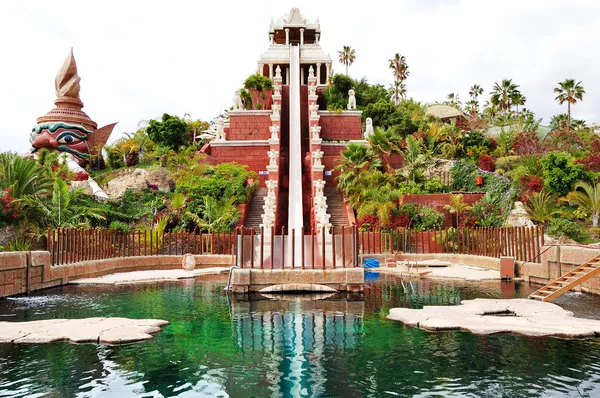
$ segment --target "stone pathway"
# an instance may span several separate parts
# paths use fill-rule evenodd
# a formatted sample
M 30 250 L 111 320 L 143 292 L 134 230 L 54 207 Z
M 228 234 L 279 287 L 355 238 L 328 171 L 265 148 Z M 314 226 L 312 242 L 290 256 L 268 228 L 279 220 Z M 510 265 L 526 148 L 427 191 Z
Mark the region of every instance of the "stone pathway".
M 83 285 L 96 284 L 120 284 L 141 283 L 185 279 L 194 278 L 203 275 L 210 275 L 227 273 L 230 268 L 222 267 L 213 267 L 211 268 L 201 268 L 189 271 L 179 269 L 169 270 L 160 270 L 138 271 L 111 274 L 95 278 L 86 278 L 70 281 L 70 283 Z
M 526 299 L 475 299 L 462 301 L 459 306 L 426 306 L 422 309 L 395 308 L 391 309 L 388 319 L 400 321 L 409 326 L 414 326 L 431 331 L 465 330 L 475 334 L 489 334 L 506 332 L 534 336 L 551 336 L 577 338 L 600 336 L 600 321 L 574 317 L 572 312 L 563 309 L 555 304 Z
M 82 319 L 54 319 L 26 322 L 0 322 L 0 343 L 47 343 L 59 341 L 69 341 L 79 343 L 88 342 L 114 344 L 131 342 L 151 339 L 153 333 L 161 331 L 161 326 L 168 325 L 169 321 L 153 319 L 103 318 L 86 318 Z

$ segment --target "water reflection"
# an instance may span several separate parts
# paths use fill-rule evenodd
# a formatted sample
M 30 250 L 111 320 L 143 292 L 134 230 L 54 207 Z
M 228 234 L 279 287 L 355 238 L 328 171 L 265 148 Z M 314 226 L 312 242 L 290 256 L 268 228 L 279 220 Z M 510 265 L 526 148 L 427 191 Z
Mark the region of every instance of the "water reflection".
M 581 396 L 599 395 L 600 353 L 599 340 L 582 341 L 532 338 L 513 335 L 478 336 L 463 332 L 430 333 L 384 319 L 392 306 L 416 307 L 432 304 L 454 305 L 462 300 L 478 297 L 502 298 L 508 289 L 497 282 L 479 283 L 420 281 L 411 284 L 383 274 L 368 284 L 363 296 L 340 295 L 313 297 L 284 296 L 228 298 L 222 294 L 223 282 L 211 283 L 197 281 L 113 287 L 68 287 L 43 292 L 31 298 L 0 301 L 0 315 L 14 314 L 15 320 L 30 320 L 56 317 L 121 316 L 168 319 L 171 324 L 149 341 L 119 346 L 59 343 L 46 345 L 0 345 L 0 396 L 100 396 L 104 393 L 114 396 L 273 396 L 333 396 L 356 397 L 393 395 L 406 396 Z M 516 285 L 512 296 L 526 296 L 531 289 L 525 285 Z M 599 312 L 598 297 L 589 300 Z M 580 297 L 571 296 L 572 304 Z

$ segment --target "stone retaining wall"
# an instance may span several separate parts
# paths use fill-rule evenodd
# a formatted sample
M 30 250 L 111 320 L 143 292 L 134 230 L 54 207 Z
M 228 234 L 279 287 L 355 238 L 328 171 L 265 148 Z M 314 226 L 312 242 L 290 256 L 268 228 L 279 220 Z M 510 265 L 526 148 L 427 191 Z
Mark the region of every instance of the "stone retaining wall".
M 10 252 L 0 253 L 0 297 L 15 295 L 66 284 L 75 279 L 97 277 L 118 272 L 125 272 L 160 269 L 181 269 L 182 256 L 146 256 L 108 259 L 83 262 L 60 266 L 50 266 L 50 253 L 46 251 L 33 251 L 31 252 Z M 200 255 L 195 256 L 197 267 L 228 266 L 232 263 L 232 257 L 228 255 Z

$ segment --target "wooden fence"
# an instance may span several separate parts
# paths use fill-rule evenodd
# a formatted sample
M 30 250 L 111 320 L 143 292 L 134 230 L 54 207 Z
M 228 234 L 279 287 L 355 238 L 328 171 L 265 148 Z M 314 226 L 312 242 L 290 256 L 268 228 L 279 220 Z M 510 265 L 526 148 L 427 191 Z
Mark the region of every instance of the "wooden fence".
M 51 253 L 52 265 L 62 265 L 84 261 L 137 256 L 182 255 L 188 253 L 196 255 L 209 254 L 235 255 L 238 267 L 247 268 L 330 268 L 359 266 L 359 255 L 407 253 L 437 254 L 441 253 L 477 255 L 490 257 L 513 256 L 518 261 L 539 262 L 544 233 L 543 227 L 473 228 L 452 228 L 429 231 L 419 231 L 402 228 L 390 231 L 360 231 L 355 227 L 335 227 L 329 233 L 300 230 L 286 231 L 284 227 L 278 235 L 263 229 L 238 228 L 233 231 L 221 233 L 183 232 L 171 232 L 160 234 L 153 230 L 128 232 L 98 229 L 60 229 L 48 231 L 47 250 Z M 296 234 L 302 235 L 301 245 L 291 245 L 289 241 L 295 241 Z
M 235 242 L 235 232 L 205 234 L 199 231 L 189 232 L 169 232 L 161 234 L 154 230 L 122 232 L 124 231 L 97 229 L 58 229 L 48 231 L 47 250 L 51 253 L 52 265 L 60 265 L 92 260 L 98 260 L 112 258 L 140 256 L 179 255 L 190 253 L 195 255 L 206 254 L 233 254 Z
M 495 228 L 488 227 L 470 228 L 452 228 L 429 231 L 418 231 L 400 228 L 395 230 L 383 232 L 377 231 L 359 232 L 358 239 L 359 251 L 363 254 L 400 253 L 441 253 L 477 255 L 490 257 L 513 256 L 517 261 L 538 262 L 544 242 L 544 232 L 543 227 L 536 226 L 532 227 L 517 227 Z

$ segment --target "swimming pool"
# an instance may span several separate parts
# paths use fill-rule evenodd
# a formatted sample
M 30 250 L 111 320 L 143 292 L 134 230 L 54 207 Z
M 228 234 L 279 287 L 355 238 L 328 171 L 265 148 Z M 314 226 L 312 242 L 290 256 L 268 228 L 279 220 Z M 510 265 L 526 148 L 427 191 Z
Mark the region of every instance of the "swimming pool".
M 502 282 L 469 283 L 454 281 L 436 281 L 402 282 L 394 276 L 373 275 L 367 283 L 364 295 L 336 295 L 329 297 L 286 297 L 275 300 L 259 296 L 231 299 L 222 293 L 227 276 L 216 276 L 202 279 L 139 285 L 103 286 L 71 286 L 43 291 L 31 296 L 0 300 L 1 320 L 15 321 L 98 316 L 118 316 L 166 319 L 172 323 L 148 341 L 116 346 L 62 343 L 31 345 L 0 344 L 0 396 L 142 396 L 146 397 L 173 396 L 264 397 L 323 396 L 364 397 L 395 396 L 446 396 L 575 397 L 600 395 L 600 340 L 572 340 L 504 335 L 477 336 L 464 332 L 431 333 L 384 319 L 390 308 L 402 306 L 418 308 L 425 304 L 454 305 L 465 299 L 480 297 L 496 298 L 525 297 L 535 288 L 525 284 L 509 284 Z M 557 303 L 579 314 L 600 319 L 600 298 L 574 293 L 560 298 Z

